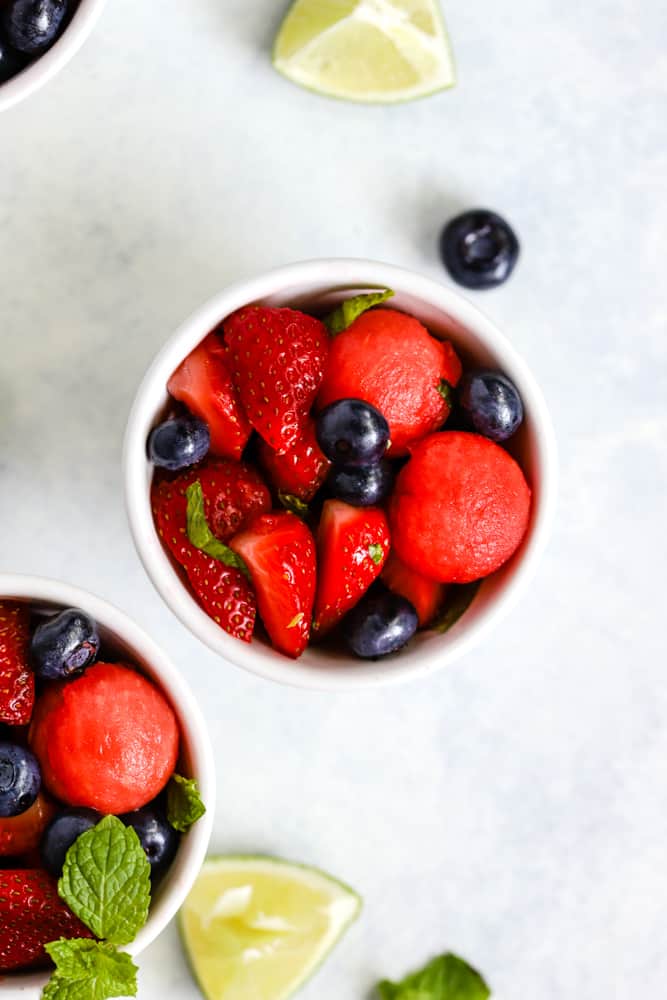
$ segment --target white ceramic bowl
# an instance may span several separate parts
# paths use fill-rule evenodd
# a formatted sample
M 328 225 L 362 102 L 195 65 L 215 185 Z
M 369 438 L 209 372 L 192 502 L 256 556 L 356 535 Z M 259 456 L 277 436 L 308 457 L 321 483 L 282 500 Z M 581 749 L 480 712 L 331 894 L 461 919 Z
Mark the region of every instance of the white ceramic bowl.
M 107 0 L 80 0 L 79 5 L 66 29 L 50 49 L 31 63 L 22 71 L 14 77 L 0 85 L 0 113 L 18 103 L 43 86 L 67 64 L 81 47 L 92 31 Z
M 275 681 L 319 689 L 348 689 L 416 677 L 448 665 L 479 642 L 511 607 L 532 575 L 547 540 L 555 506 L 557 466 L 555 438 L 543 397 L 526 365 L 492 322 L 455 290 L 408 271 L 382 263 L 350 259 L 326 259 L 294 264 L 229 287 L 191 316 L 166 343 L 143 378 L 129 418 L 124 451 L 126 501 L 132 533 L 142 561 L 157 590 L 186 627 L 228 662 Z M 309 647 L 299 661 L 290 661 L 256 638 L 249 646 L 229 636 L 203 612 L 177 574 L 156 533 L 150 507 L 151 466 L 146 457 L 146 439 L 152 427 L 161 420 L 168 399 L 166 381 L 182 360 L 223 318 L 248 302 L 309 308 L 329 307 L 357 291 L 389 286 L 397 294 L 388 304 L 419 317 L 433 334 L 450 338 L 467 364 L 500 368 L 515 382 L 524 402 L 525 422 L 510 447 L 522 464 L 533 491 L 532 519 L 524 544 L 506 566 L 484 582 L 470 609 L 448 633 L 421 632 L 401 653 L 377 662 L 359 660 L 340 652 Z
M 28 602 L 35 608 L 54 611 L 63 607 L 80 607 L 93 617 L 98 625 L 103 642 L 110 645 L 130 663 L 136 664 L 167 696 L 178 718 L 181 731 L 181 756 L 179 764 L 187 775 L 196 777 L 207 812 L 182 839 L 175 859 L 153 896 L 148 921 L 126 951 L 137 956 L 159 935 L 180 908 L 201 868 L 208 848 L 215 809 L 216 784 L 214 759 L 205 723 L 193 695 L 177 669 L 154 641 L 120 610 L 98 597 L 59 581 L 29 576 L 0 574 L 0 594 L 2 598 Z M 49 972 L 0 975 L 0 999 L 36 1000 L 48 978 Z

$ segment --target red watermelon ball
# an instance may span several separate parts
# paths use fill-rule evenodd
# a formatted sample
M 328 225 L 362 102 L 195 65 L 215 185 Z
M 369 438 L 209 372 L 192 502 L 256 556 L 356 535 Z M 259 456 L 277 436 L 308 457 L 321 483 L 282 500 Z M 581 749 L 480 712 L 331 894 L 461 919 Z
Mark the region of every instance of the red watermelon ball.
M 49 684 L 36 703 L 29 736 L 30 745 L 39 762 L 44 784 L 53 795 L 69 806 L 91 807 L 104 814 L 122 814 L 140 808 L 155 798 L 165 786 L 174 771 L 179 751 L 179 728 L 174 712 L 164 696 L 155 685 L 138 672 L 123 664 L 99 662 L 73 681 Z
M 390 506 L 390 519 L 392 546 L 400 558 L 414 570 L 442 583 L 466 583 L 485 577 L 501 567 L 516 551 L 527 530 L 530 512 L 531 492 L 519 465 L 503 448 L 486 438 L 474 433 L 446 431 L 429 435 L 412 448 L 410 459 L 399 474 Z

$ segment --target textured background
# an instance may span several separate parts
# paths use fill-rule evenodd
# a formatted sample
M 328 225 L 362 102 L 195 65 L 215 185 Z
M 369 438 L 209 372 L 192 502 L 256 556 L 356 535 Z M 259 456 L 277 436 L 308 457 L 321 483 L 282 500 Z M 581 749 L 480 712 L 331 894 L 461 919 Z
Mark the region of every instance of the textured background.
M 163 0 L 160 4 L 113 0 L 88 46 L 53 84 L 0 119 L 0 567 L 66 578 L 124 606 L 165 645 L 195 686 L 216 742 L 220 796 L 215 849 L 268 851 L 319 864 L 358 887 L 366 899 L 364 916 L 303 995 L 304 1000 L 367 1000 L 378 976 L 398 976 L 445 947 L 457 950 L 484 970 L 499 1000 L 611 1000 L 664 995 L 667 969 L 664 935 L 667 895 L 667 683 L 664 640 L 665 494 L 667 483 L 667 306 L 665 295 L 667 175 L 667 8 L 658 0 L 468 2 L 446 0 L 459 71 L 458 89 L 418 104 L 380 110 L 329 102 L 294 88 L 273 73 L 266 53 L 284 6 L 271 0 Z M 446 672 L 420 684 L 350 697 L 284 690 L 226 667 L 180 626 L 159 601 L 137 560 L 126 526 L 119 473 L 121 437 L 131 399 L 145 366 L 166 337 L 193 308 L 228 282 L 292 259 L 330 255 L 368 255 L 444 278 L 435 249 L 437 231 L 454 210 L 484 204 L 508 215 L 524 241 L 521 265 L 507 287 L 475 297 L 523 352 L 544 387 L 557 426 L 563 463 L 560 514 L 555 536 L 532 591 L 486 646 Z M 197 997 L 170 930 L 142 958 L 141 997 Z

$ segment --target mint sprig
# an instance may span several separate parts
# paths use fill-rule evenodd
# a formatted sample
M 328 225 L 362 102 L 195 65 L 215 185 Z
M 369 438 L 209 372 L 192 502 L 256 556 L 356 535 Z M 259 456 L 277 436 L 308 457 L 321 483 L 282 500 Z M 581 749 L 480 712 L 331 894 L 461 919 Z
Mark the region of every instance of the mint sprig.
M 186 517 L 188 538 L 194 546 L 225 565 L 239 570 L 249 579 L 250 574 L 243 560 L 225 544 L 215 537 L 210 528 L 206 518 L 203 491 L 200 482 L 196 481 L 186 488 L 187 508 Z
M 283 508 L 304 520 L 309 516 L 309 509 L 308 504 L 295 495 L 280 491 L 278 493 L 278 499 Z
M 439 393 L 450 409 L 452 409 L 454 404 L 454 391 L 452 386 L 446 379 L 441 379 L 439 383 L 436 387 L 436 391 Z
M 43 1000 L 106 1000 L 117 997 L 137 996 L 137 968 L 129 955 L 117 951 L 114 945 L 85 939 L 62 939 L 44 946 L 57 967 L 42 993 Z
M 170 825 L 179 832 L 187 833 L 192 825 L 205 814 L 206 810 L 199 793 L 198 785 L 196 779 L 188 779 L 178 774 L 174 774 L 168 786 L 167 793 L 167 819 Z
M 334 336 L 344 331 L 361 315 L 366 311 L 381 304 L 395 294 L 390 288 L 371 293 L 359 294 L 343 302 L 324 318 L 324 323 L 329 333 Z
M 399 982 L 384 980 L 379 983 L 377 989 L 381 1000 L 487 1000 L 491 995 L 490 989 L 478 972 L 462 959 L 451 953 L 446 953 L 434 959 L 422 969 L 409 975 Z
M 380 565 L 384 556 L 384 550 L 382 545 L 378 543 L 373 543 L 368 546 L 368 553 L 375 565 Z
M 453 585 L 448 589 L 445 605 L 440 615 L 431 623 L 430 628 L 438 633 L 443 634 L 453 627 L 468 609 L 472 603 L 481 585 L 481 581 L 475 581 L 469 584 Z

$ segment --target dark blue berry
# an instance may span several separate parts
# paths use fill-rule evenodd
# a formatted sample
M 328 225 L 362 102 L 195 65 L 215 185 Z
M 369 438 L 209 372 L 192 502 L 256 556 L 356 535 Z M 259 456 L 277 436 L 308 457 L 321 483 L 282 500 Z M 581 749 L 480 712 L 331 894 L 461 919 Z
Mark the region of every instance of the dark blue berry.
M 336 465 L 351 466 L 359 466 L 376 463 L 384 455 L 389 441 L 389 426 L 384 416 L 373 406 L 359 399 L 341 399 L 326 406 L 317 417 L 316 426 L 316 434 L 319 446 L 327 458 Z
M 465 376 L 459 388 L 459 401 L 463 411 L 474 428 L 481 434 L 497 442 L 505 441 L 517 431 L 523 420 L 523 405 L 518 392 L 513 383 L 503 373 L 492 371 L 477 371 Z
M 148 451 L 150 459 L 155 465 L 174 471 L 188 467 L 200 461 L 207 455 L 210 445 L 210 434 L 208 426 L 203 422 L 193 417 L 186 417 L 167 420 L 152 430 L 148 440 Z
M 13 49 L 0 31 L 0 83 L 5 82 L 15 76 L 25 67 L 27 60 L 25 56 Z
M 45 868 L 54 876 L 59 877 L 62 872 L 67 852 L 79 836 L 96 825 L 102 819 L 102 815 L 91 809 L 85 808 L 72 808 L 59 813 L 50 823 L 43 833 L 40 848 L 41 858 Z
M 329 476 L 328 485 L 329 490 L 333 496 L 354 506 L 361 507 L 371 506 L 381 503 L 391 492 L 394 480 L 394 471 L 390 462 L 383 460 L 371 465 L 360 467 L 334 467 Z
M 10 742 L 1 742 L 0 747 L 0 819 L 16 816 L 28 810 L 35 802 L 41 786 L 41 775 L 37 760 L 28 749 Z
M 179 834 L 168 822 L 163 808 L 158 803 L 153 803 L 133 812 L 119 817 L 125 825 L 133 827 L 137 834 L 151 867 L 151 875 L 163 870 L 173 861 L 179 843 Z
M 68 609 L 41 623 L 36 629 L 32 637 L 30 648 L 31 659 L 36 675 L 46 679 L 65 679 L 80 673 L 95 660 L 99 650 L 100 639 L 96 624 L 86 613 L 79 609 Z
M 452 278 L 465 287 L 479 290 L 495 287 L 508 279 L 517 261 L 520 249 L 518 239 L 509 224 L 500 216 L 487 210 L 478 209 L 465 212 L 453 219 L 445 226 L 440 239 L 440 250 L 443 261 Z
M 345 641 L 353 653 L 362 658 L 378 658 L 399 650 L 412 638 L 418 627 L 418 615 L 413 605 L 404 598 L 385 589 L 374 591 L 365 596 L 345 619 L 343 628 Z
M 3 11 L 3 20 L 8 41 L 17 51 L 30 55 L 39 55 L 51 47 L 63 28 L 69 0 L 10 0 Z

